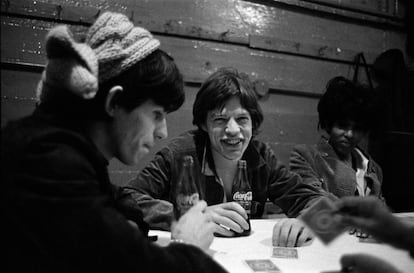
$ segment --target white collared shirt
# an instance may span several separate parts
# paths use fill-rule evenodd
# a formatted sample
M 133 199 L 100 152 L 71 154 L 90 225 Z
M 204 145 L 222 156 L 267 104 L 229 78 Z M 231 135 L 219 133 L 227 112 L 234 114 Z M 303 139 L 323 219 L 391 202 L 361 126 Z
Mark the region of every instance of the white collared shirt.
M 357 167 L 356 175 L 357 187 L 357 191 L 359 196 L 364 196 L 369 195 L 370 191 L 371 191 L 369 187 L 367 187 L 367 184 L 365 180 L 365 175 L 367 172 L 369 159 L 358 149 L 355 149 L 355 150 L 360 158 L 356 160 L 357 164 L 356 169 Z

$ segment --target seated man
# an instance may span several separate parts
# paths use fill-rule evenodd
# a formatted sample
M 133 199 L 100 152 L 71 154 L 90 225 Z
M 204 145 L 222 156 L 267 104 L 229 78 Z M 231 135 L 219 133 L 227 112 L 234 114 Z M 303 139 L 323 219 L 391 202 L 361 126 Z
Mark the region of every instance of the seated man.
M 290 169 L 300 175 L 305 183 L 318 187 L 333 194 L 338 197 L 358 195 L 360 196 L 373 195 L 383 199 L 381 194 L 382 172 L 378 164 L 362 149 L 358 146 L 375 125 L 375 106 L 373 94 L 366 88 L 342 77 L 335 77 L 328 83 L 326 91 L 318 103 L 319 126 L 326 135 L 322 135 L 320 142 L 316 145 L 298 145 L 292 150 L 290 161 Z
M 251 217 L 256 218 L 263 216 L 265 202 L 269 199 L 282 209 L 290 217 L 295 217 L 312 201 L 321 197 L 325 193 L 310 185 L 302 183 L 300 177 L 288 171 L 279 161 L 269 146 L 255 139 L 263 119 L 263 115 L 251 83 L 246 75 L 240 74 L 234 69 L 226 68 L 213 73 L 203 84 L 196 97 L 193 108 L 193 123 L 198 129 L 187 132 L 172 140 L 170 144 L 157 153 L 155 157 L 140 173 L 135 179 L 131 180 L 121 193 L 121 202 L 126 206 L 136 206 L 142 209 L 145 219 L 152 227 L 167 228 L 174 219 L 173 206 L 175 201 L 174 190 L 179 174 L 179 163 L 185 155 L 191 155 L 194 159 L 195 174 L 199 189 L 200 198 L 206 201 L 213 220 L 217 225 L 216 234 L 223 236 L 233 236 L 249 228 L 246 221 L 247 215 L 243 208 L 232 200 L 231 191 L 237 168 L 237 162 L 241 159 L 247 161 L 248 176 L 251 186 L 254 204 Z M 274 244 L 282 246 L 298 246 L 311 239 L 311 234 L 298 220 L 289 218 L 279 222 L 274 231 Z M 222 226 L 230 227 L 230 231 Z
M 182 76 L 172 58 L 159 48 L 160 42 L 145 29 L 135 26 L 124 14 L 104 12 L 87 31 L 85 43 L 76 42 L 67 26 L 56 26 L 47 35 L 46 50 L 48 61 L 38 88 L 40 103 L 32 114 L 19 120 L 10 122 L 1 131 L 1 157 L 2 161 L 0 209 L 3 229 L 1 240 L 3 248 L 7 249 L 2 266 L 6 272 L 97 272 L 226 272 L 223 268 L 202 251 L 208 249 L 214 238 L 215 225 L 205 211 L 207 204 L 202 200 L 184 215 L 172 230 L 173 243 L 164 248 L 155 245 L 147 237 L 147 227 L 140 213 L 132 208 L 124 209 L 116 204 L 114 186 L 110 183 L 107 167 L 109 160 L 115 158 L 128 165 L 136 164 L 149 150 L 157 140 L 167 137 L 166 115 L 180 107 L 184 101 L 184 93 Z

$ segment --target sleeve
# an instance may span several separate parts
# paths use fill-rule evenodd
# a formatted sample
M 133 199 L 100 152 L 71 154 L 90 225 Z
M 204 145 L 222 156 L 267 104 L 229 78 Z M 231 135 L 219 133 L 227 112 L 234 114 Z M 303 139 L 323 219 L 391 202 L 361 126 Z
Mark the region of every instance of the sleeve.
M 315 166 L 314 161 L 310 147 L 303 145 L 296 145 L 292 150 L 290 157 L 289 167 L 291 171 L 298 174 L 301 178 L 304 183 L 327 191 L 325 184 L 320 180 L 320 176 L 318 174 Z
M 288 170 L 284 165 L 279 162 L 270 147 L 268 149 L 267 161 L 268 163 L 270 176 L 269 177 L 268 195 L 270 200 L 282 209 L 288 217 L 297 217 L 305 209 L 311 205 L 314 201 L 327 194 L 312 185 L 304 183 L 299 175 Z
M 8 183 L 4 182 L 1 205 L 3 218 L 8 233 L 6 245 L 8 252 L 9 262 L 17 272 L 32 271 L 35 267 L 37 271 L 48 272 L 62 271 L 67 272 L 225 272 L 223 268 L 198 248 L 192 246 L 175 244 L 162 248 L 149 241 L 138 229 L 129 224 L 125 217 L 116 208 L 112 196 L 105 191 L 106 166 L 95 162 L 87 155 L 69 146 L 49 144 L 42 146 L 37 145 L 15 164 L 17 172 L 7 173 Z
M 118 197 L 118 201 L 122 207 L 127 207 L 141 210 L 143 214 L 145 222 L 147 222 L 151 228 L 169 230 L 171 222 L 174 220 L 174 208 L 172 202 L 170 202 L 170 193 L 173 168 L 173 155 L 167 146 L 157 153 L 152 161 L 133 179 L 125 186 L 121 188 L 120 193 Z

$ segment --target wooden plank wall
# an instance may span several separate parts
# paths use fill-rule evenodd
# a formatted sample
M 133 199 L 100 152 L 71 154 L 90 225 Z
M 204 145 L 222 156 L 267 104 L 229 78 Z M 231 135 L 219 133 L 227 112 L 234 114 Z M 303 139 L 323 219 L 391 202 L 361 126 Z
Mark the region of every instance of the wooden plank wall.
M 1 126 L 9 120 L 29 114 L 34 108 L 34 90 L 45 63 L 44 38 L 50 28 L 61 23 L 69 24 L 75 34 L 80 36 L 99 14 L 106 10 L 123 12 L 137 24 L 149 29 L 161 40 L 161 47 L 174 57 L 184 75 L 186 86 L 187 100 L 182 108 L 168 117 L 170 138 L 191 127 L 191 110 L 195 95 L 202 81 L 220 66 L 233 66 L 248 74 L 259 84 L 268 88 L 269 93 L 260 100 L 265 114 L 265 120 L 259 138 L 270 143 L 283 161 L 287 163 L 290 150 L 296 143 L 314 143 L 318 140 L 316 108 L 317 101 L 328 79 L 338 75 L 349 77 L 353 75 L 353 58 L 359 52 L 363 52 L 370 64 L 378 54 L 390 48 L 399 48 L 404 51 L 405 34 L 402 27 L 403 8 L 397 0 L 313 0 L 274 0 L 252 1 L 226 0 L 164 0 L 141 1 L 125 0 L 110 1 L 98 0 L 1 0 Z M 121 185 L 137 173 L 153 154 L 151 154 L 138 166 L 126 167 L 116 161 L 110 162 L 111 175 L 115 184 Z M 157 149 L 164 144 L 167 140 L 158 145 Z

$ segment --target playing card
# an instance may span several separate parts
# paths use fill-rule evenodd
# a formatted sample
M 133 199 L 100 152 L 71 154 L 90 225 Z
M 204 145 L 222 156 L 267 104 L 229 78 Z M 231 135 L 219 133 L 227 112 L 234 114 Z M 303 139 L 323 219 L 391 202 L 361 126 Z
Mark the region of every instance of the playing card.
M 259 259 L 255 260 L 245 260 L 246 264 L 253 270 L 253 272 L 275 273 L 281 273 L 280 269 L 270 260 L 268 259 Z
M 330 199 L 326 198 L 322 198 L 315 203 L 305 212 L 301 216 L 297 217 L 304 222 L 314 233 L 323 243 L 327 244 L 334 240 L 338 236 L 346 230 L 346 227 L 337 221 L 335 215 L 337 208 L 334 203 Z
M 272 257 L 279 258 L 298 258 L 298 254 L 297 249 L 293 248 L 283 247 L 273 247 L 272 256 Z

